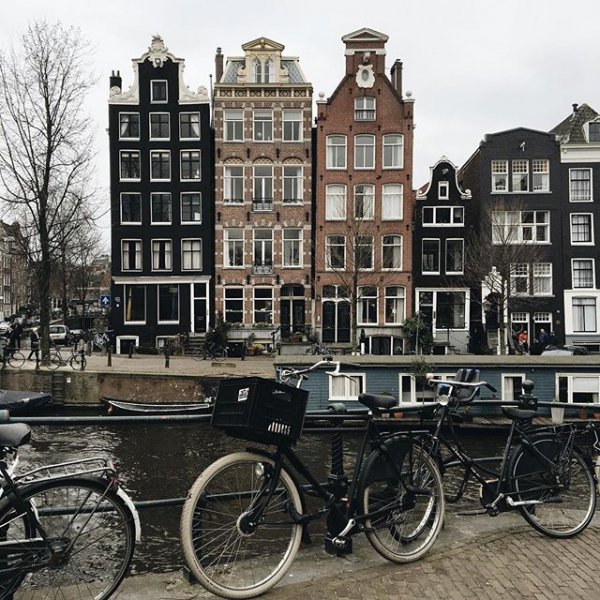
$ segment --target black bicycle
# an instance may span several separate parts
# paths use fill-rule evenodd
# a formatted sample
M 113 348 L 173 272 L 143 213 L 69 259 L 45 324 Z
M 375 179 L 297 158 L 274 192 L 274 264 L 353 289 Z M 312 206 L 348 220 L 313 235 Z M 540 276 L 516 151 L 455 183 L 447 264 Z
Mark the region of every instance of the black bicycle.
M 574 426 L 534 427 L 531 420 L 536 416 L 537 405 L 532 395 L 533 383 L 524 381 L 520 406 L 502 406 L 502 413 L 512 421 L 502 457 L 471 458 L 457 438 L 454 421 L 461 418 L 457 411 L 472 401 L 482 387 L 497 391 L 490 384 L 479 380 L 479 371 L 474 369 L 459 369 L 453 380 L 439 380 L 430 376 L 429 380 L 436 390 L 436 403 L 425 409 L 433 412 L 435 423 L 432 433 L 414 435 L 414 441 L 418 448 L 425 448 L 438 465 L 445 481 L 446 501 L 451 503 L 458 502 L 463 496 L 470 480 L 474 478 L 480 486 L 480 499 L 484 513 L 494 516 L 506 511 L 518 509 L 529 524 L 544 535 L 555 538 L 570 538 L 582 532 L 592 520 L 596 504 L 596 482 L 591 457 L 576 446 L 576 440 L 582 430 Z M 448 488 L 447 479 L 458 483 L 452 491 Z
M 192 353 L 192 358 L 197 361 L 206 359 L 207 358 L 220 362 L 225 360 L 228 354 L 227 348 L 228 347 L 211 342 L 204 344 L 203 348 L 194 349 Z
M 0 600 L 63 598 L 105 600 L 112 595 L 128 572 L 139 533 L 139 519 L 133 503 L 118 484 L 117 475 L 111 463 L 100 457 L 95 457 L 41 467 L 18 476 L 14 474 L 17 463 L 18 448 L 30 440 L 30 429 L 26 424 L 0 424 Z
M 275 446 L 275 450 L 255 447 L 225 456 L 205 469 L 190 489 L 182 512 L 181 535 L 185 558 L 192 573 L 207 590 L 225 598 L 250 598 L 268 591 L 282 578 L 291 565 L 302 541 L 308 539 L 308 524 L 326 516 L 328 533 L 325 538 L 325 550 L 339 556 L 352 552 L 352 536 L 363 531 L 377 552 L 388 560 L 399 563 L 415 561 L 424 555 L 434 543 L 442 527 L 444 504 L 442 481 L 436 464 L 426 451 L 401 434 L 385 432 L 387 421 L 380 418 L 398 408 L 397 401 L 392 397 L 361 394 L 358 400 L 372 411 L 364 429 L 352 477 L 348 478 L 344 470 L 343 447 L 339 428 L 332 436 L 331 473 L 326 483 L 319 483 L 291 446 L 300 438 L 308 394 L 299 388 L 308 373 L 319 368 L 331 369 L 331 376 L 340 376 L 339 363 L 323 360 L 306 369 L 286 369 L 279 374 L 282 382 L 297 381 L 297 387 L 258 378 L 232 379 L 221 381 L 213 415 L 213 425 L 238 438 Z M 306 496 L 320 499 L 321 507 L 313 511 L 307 508 Z M 344 415 L 345 407 L 339 403 L 326 415 Z

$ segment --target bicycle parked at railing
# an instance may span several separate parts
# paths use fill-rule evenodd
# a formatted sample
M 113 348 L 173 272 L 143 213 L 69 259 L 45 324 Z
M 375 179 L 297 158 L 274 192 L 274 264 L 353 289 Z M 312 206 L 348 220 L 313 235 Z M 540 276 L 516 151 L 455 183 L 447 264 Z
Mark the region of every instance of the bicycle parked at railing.
M 192 355 L 193 359 L 197 361 L 206 359 L 207 358 L 218 361 L 224 361 L 228 354 L 227 347 L 213 342 L 209 342 L 204 344 L 202 348 L 193 349 Z
M 534 428 L 531 420 L 536 416 L 537 402 L 531 394 L 533 383 L 524 381 L 520 407 L 502 406 L 502 413 L 512 421 L 503 453 L 497 468 L 490 466 L 498 463 L 498 458 L 472 458 L 457 439 L 454 424 L 454 416 L 459 408 L 469 404 L 484 386 L 495 392 L 494 387 L 479 379 L 479 371 L 475 369 L 459 369 L 453 380 L 441 380 L 429 375 L 429 381 L 436 391 L 436 402 L 425 410 L 432 411 L 436 420 L 432 433 L 413 435 L 414 446 L 420 450 L 424 448 L 438 465 L 444 478 L 460 482 L 452 493 L 446 488 L 446 501 L 452 503 L 461 500 L 472 477 L 480 486 L 480 500 L 484 513 L 493 516 L 516 508 L 531 526 L 546 536 L 557 538 L 571 538 L 585 529 L 593 517 L 596 504 L 596 483 L 591 458 L 576 447 L 576 436 L 583 431 L 572 426 Z
M 3 423 L 0 427 L 0 599 L 13 600 L 56 598 L 105 600 L 113 594 L 129 570 L 136 540 L 140 538 L 139 517 L 131 500 L 120 486 L 113 465 L 100 456 L 42 467 L 18 476 L 14 475 L 18 461 L 18 448 L 30 440 L 30 429 L 27 425 Z
M 319 355 L 326 356 L 331 356 L 335 354 L 331 349 L 320 343 L 316 342 L 313 343 L 306 349 L 305 354 Z
M 25 361 L 25 357 L 24 354 L 15 348 L 6 346 L 2 349 L 1 360 L 3 365 L 7 365 L 13 368 L 18 368 L 22 367 Z
M 328 531 L 324 546 L 329 553 L 340 556 L 351 552 L 353 535 L 363 532 L 380 556 L 394 562 L 405 563 L 417 560 L 432 546 L 441 529 L 444 511 L 444 498 L 441 478 L 436 465 L 426 451 L 401 434 L 385 433 L 386 421 L 379 418 L 392 410 L 398 401 L 388 396 L 361 395 L 360 400 L 372 413 L 366 424 L 351 479 L 344 472 L 343 445 L 339 428 L 332 436 L 331 473 L 326 483 L 319 483 L 292 447 L 301 435 L 308 393 L 300 388 L 308 373 L 320 368 L 329 369 L 333 377 L 340 376 L 339 364 L 324 359 L 305 369 L 286 369 L 279 374 L 282 382 L 297 381 L 297 387 L 258 378 L 227 379 L 220 383 L 212 423 L 229 435 L 261 444 L 272 444 L 275 450 L 256 447 L 222 457 L 203 471 L 190 490 L 182 512 L 181 535 L 185 558 L 192 573 L 207 590 L 226 598 L 249 598 L 268 591 L 282 578 L 291 565 L 302 541 L 308 541 L 308 525 L 314 520 L 326 517 Z M 321 507 L 313 511 L 307 508 L 306 495 L 321 500 Z M 329 414 L 346 412 L 343 404 L 334 404 Z
M 60 346 L 55 346 L 40 361 L 41 366 L 54 370 L 61 366 L 65 366 L 67 363 L 73 370 L 84 370 L 87 364 L 87 359 L 83 350 L 76 350 L 76 348 L 72 346 L 69 347 L 70 353 L 69 357 L 63 357 Z

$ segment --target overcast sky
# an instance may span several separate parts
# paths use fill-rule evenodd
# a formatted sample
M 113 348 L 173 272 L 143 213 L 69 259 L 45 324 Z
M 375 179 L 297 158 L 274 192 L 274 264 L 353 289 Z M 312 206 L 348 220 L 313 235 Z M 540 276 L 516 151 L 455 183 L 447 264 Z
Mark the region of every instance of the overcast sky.
M 0 26 L 0 46 L 5 47 L 23 33 L 29 21 L 42 18 L 78 26 L 95 47 L 94 70 L 99 82 L 88 98 L 89 111 L 96 122 L 97 176 L 108 209 L 109 201 L 107 116 L 108 78 L 112 69 L 121 71 L 125 90 L 134 81 L 130 60 L 146 52 L 153 34 L 161 34 L 170 52 L 186 60 L 185 80 L 188 87 L 209 86 L 216 47 L 222 47 L 225 57 L 242 55 L 241 45 L 262 35 L 285 45 L 284 55 L 299 56 L 306 78 L 312 82 L 315 99 L 321 91 L 329 97 L 345 73 L 342 36 L 365 26 L 387 34 L 387 68 L 397 59 L 404 61 L 404 90 L 410 90 L 415 100 L 414 181 L 416 188 L 429 180 L 429 169 L 443 154 L 460 167 L 477 147 L 484 134 L 522 126 L 548 131 L 570 113 L 572 103 L 587 103 L 600 111 L 600 42 L 597 24 L 600 8 L 598 0 L 493 0 L 310 0 L 296 1 L 280 0 L 207 2 L 202 0 L 53 0 L 21 0 L 4 5 Z M 102 224 L 108 241 L 108 218 Z

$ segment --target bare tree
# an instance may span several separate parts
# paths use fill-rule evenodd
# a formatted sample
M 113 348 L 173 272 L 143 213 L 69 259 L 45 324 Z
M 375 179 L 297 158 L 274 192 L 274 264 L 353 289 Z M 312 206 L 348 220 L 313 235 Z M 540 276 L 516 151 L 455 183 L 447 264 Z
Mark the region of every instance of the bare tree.
M 92 173 L 92 126 L 82 107 L 86 94 L 94 82 L 86 66 L 91 48 L 77 29 L 43 21 L 31 23 L 19 44 L 0 54 L 0 197 L 20 225 L 27 246 L 23 248 L 34 271 L 34 280 L 38 286 L 42 347 L 47 347 L 50 310 L 49 290 L 52 274 L 64 248 L 64 240 L 77 233 L 78 225 L 83 217 L 81 207 L 94 195 L 88 189 Z
M 498 347 L 501 354 L 506 353 L 508 341 L 506 317 L 516 302 L 522 305 L 537 301 L 529 292 L 536 287 L 532 279 L 532 265 L 548 259 L 547 249 L 538 243 L 537 224 L 524 224 L 521 216 L 523 212 L 522 207 L 513 203 L 497 204 L 485 210 L 480 221 L 480 228 L 473 231 L 466 241 L 464 282 L 472 289 L 482 289 L 480 301 L 483 310 L 497 319 Z

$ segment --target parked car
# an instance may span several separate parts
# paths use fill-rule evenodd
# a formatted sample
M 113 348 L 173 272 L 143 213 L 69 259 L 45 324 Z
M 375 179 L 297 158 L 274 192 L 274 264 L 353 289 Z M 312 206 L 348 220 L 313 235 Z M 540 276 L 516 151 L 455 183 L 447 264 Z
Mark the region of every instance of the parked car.
M 570 346 L 548 346 L 542 351 L 541 356 L 558 356 L 581 355 L 588 355 L 588 349 L 582 346 L 568 345 Z
M 49 326 L 49 333 L 50 339 L 54 344 L 59 345 L 66 345 L 70 344 L 72 338 L 71 333 L 69 329 L 66 325 L 58 324 L 54 324 Z

